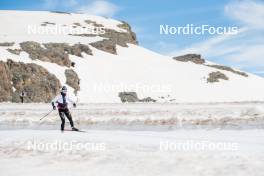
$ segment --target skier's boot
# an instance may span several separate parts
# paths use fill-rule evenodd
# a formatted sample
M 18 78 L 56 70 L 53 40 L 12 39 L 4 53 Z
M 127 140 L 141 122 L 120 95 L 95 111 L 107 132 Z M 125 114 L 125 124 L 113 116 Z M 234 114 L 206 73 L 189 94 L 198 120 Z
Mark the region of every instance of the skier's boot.
M 72 131 L 78 131 L 80 130 L 74 127 L 72 127 Z

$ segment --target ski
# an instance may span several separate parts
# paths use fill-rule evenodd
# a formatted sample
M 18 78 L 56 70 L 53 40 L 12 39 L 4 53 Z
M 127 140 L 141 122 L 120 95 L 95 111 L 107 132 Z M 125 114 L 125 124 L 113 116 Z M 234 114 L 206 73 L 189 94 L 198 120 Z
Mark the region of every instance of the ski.
M 63 131 L 67 131 L 78 132 L 82 132 L 86 133 L 88 131 L 78 130 L 74 130 L 66 129 Z

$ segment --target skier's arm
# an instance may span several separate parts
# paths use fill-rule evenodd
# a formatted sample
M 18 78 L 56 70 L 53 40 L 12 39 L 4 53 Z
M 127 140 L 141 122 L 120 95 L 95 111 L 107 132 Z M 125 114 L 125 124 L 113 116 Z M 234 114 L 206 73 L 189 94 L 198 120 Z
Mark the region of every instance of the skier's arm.
M 56 103 L 57 103 L 59 96 L 56 96 L 52 101 L 51 103 L 54 110 L 56 110 L 55 102 Z
M 73 106 L 74 107 L 76 108 L 76 102 L 72 100 L 72 99 L 68 97 L 68 100 Z

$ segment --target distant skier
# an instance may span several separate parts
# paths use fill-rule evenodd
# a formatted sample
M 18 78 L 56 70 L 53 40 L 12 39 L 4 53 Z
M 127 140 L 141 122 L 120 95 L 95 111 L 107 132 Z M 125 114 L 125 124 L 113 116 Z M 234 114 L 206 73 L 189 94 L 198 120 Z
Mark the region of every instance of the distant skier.
M 23 89 L 20 95 L 20 99 L 22 104 L 24 103 L 24 97 L 26 97 L 26 93 Z
M 70 103 L 72 104 L 75 109 L 76 107 L 76 103 L 72 100 L 71 100 L 67 94 L 67 87 L 65 86 L 63 86 L 59 95 L 55 97 L 56 98 L 52 100 L 52 105 L 54 110 L 56 110 L 56 108 L 55 104 L 57 104 L 58 111 L 62 122 L 61 125 L 61 131 L 64 131 L 65 121 L 65 116 L 66 116 L 70 123 L 71 127 L 73 131 L 78 131 L 78 129 L 74 127 L 74 122 L 73 122 L 71 114 L 69 110 L 68 105 Z

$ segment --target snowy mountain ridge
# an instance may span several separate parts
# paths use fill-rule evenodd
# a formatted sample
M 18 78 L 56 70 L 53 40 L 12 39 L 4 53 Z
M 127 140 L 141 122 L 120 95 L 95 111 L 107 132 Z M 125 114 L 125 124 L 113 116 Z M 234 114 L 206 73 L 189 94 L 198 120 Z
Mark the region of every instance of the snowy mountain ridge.
M 70 93 L 81 103 L 110 103 L 146 101 L 167 102 L 175 103 L 182 102 L 228 102 L 251 101 L 263 101 L 264 79 L 255 75 L 212 63 L 203 59 L 200 55 L 192 54 L 173 58 L 156 53 L 139 46 L 135 35 L 127 23 L 101 17 L 82 14 L 78 14 L 38 11 L 0 11 L 0 19 L 1 23 L 0 36 L 0 101 L 18 102 L 20 92 L 24 89 L 27 93 L 27 102 L 49 102 L 59 91 L 61 85 L 67 85 Z M 45 29 L 52 30 L 54 34 L 45 33 Z M 33 34 L 35 28 L 38 32 Z M 95 30 L 100 30 L 97 35 Z

